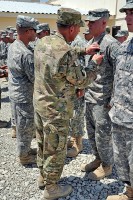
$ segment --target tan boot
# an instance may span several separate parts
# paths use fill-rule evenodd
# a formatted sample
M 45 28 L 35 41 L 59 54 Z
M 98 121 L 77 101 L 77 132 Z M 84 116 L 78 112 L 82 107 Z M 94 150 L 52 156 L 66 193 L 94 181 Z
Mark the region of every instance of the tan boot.
M 36 157 L 33 155 L 30 154 L 26 156 L 20 156 L 19 155 L 18 160 L 22 165 L 35 164 L 36 164 Z
M 12 138 L 16 138 L 16 127 L 12 127 L 11 136 Z
M 44 189 L 45 185 L 44 183 L 44 179 L 42 175 L 40 174 L 37 181 L 38 181 L 38 185 L 39 189 Z
M 89 172 L 93 171 L 99 167 L 101 163 L 101 160 L 97 159 L 95 159 L 95 160 L 91 162 L 88 164 L 82 164 L 81 167 L 81 171 L 89 173 Z
M 92 180 L 100 180 L 107 176 L 111 175 L 112 173 L 112 166 L 102 166 L 102 163 L 97 169 L 92 172 L 89 173 L 88 178 Z
M 129 200 L 127 196 L 123 194 L 121 195 L 114 195 L 107 197 L 107 199 L 105 200 Z
M 72 148 L 71 149 L 67 151 L 67 157 L 76 157 L 80 151 L 81 152 L 83 150 L 82 137 L 83 136 L 79 136 L 74 138 L 74 142 Z
M 44 191 L 43 200 L 55 200 L 61 197 L 65 197 L 71 193 L 72 191 L 72 187 L 69 185 L 61 186 L 57 184 L 52 184 L 50 185 L 46 185 Z
M 70 137 L 67 142 L 67 148 L 72 148 L 72 147 L 74 143 L 75 138 L 74 137 Z
M 107 199 L 105 200 L 133 200 L 133 187 L 129 186 L 127 186 L 126 189 L 126 193 L 124 194 L 118 195 L 114 195 L 107 197 Z

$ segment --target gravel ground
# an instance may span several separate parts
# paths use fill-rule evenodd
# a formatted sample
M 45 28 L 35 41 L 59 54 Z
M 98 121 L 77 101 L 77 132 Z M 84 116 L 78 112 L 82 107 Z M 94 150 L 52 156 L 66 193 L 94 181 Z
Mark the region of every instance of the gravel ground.
M 0 119 L 9 121 L 9 124 L 8 128 L 1 128 L 0 131 L 0 200 L 40 200 L 44 191 L 39 190 L 37 186 L 37 182 L 36 180 L 39 172 L 35 165 L 24 167 L 20 165 L 17 161 L 16 152 L 16 139 L 12 139 L 10 132 L 11 131 L 10 124 L 10 116 L 11 118 L 10 105 L 8 95 L 8 90 L 7 83 L 3 78 L 2 87 L 2 107 L 0 115 Z M 78 155 L 76 159 L 66 159 L 66 161 L 60 182 L 62 184 L 67 184 L 65 183 L 71 184 L 73 188 L 73 192 L 68 197 L 64 198 L 60 198 L 59 200 L 105 200 L 109 194 L 117 194 L 118 192 L 122 192 L 123 188 L 123 184 L 120 182 L 118 182 L 118 178 L 114 167 L 113 172 L 111 176 L 100 181 L 93 181 L 89 180 L 86 173 L 80 171 L 80 167 L 81 163 L 85 163 L 90 161 L 94 158 L 91 154 L 89 145 L 87 140 L 87 136 L 85 134 L 83 144 L 84 142 L 84 149 L 82 153 Z M 36 147 L 36 140 L 34 139 L 32 143 L 33 147 Z

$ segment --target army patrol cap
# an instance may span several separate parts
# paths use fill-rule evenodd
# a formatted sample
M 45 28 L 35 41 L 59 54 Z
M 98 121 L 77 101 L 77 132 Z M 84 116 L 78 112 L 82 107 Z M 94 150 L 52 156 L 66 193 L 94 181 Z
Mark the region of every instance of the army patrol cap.
M 104 17 L 105 18 L 109 18 L 110 16 L 108 9 L 104 9 L 102 8 L 100 9 L 96 9 L 88 12 L 88 17 L 84 20 L 87 21 L 96 21 Z
M 75 25 L 80 25 L 78 26 L 83 27 L 84 25 L 84 23 L 81 18 L 81 14 L 80 12 L 70 8 L 60 8 L 59 10 L 58 8 L 57 16 L 58 14 L 57 19 L 57 24 L 60 25 L 68 26 Z
M 4 32 L 1 36 L 1 38 L 5 38 L 9 36 L 5 33 Z
M 39 23 L 37 20 L 29 16 L 18 15 L 17 18 L 16 25 L 17 25 L 22 28 L 32 28 L 36 30 L 37 28 L 37 26 Z
M 50 30 L 49 25 L 48 23 L 41 23 L 43 24 L 39 24 L 37 25 L 37 29 L 36 33 L 39 33 L 43 31 L 49 31 Z
M 128 36 L 129 34 L 127 30 L 118 30 L 117 35 L 116 33 L 115 37 L 119 37 Z
M 13 35 L 13 39 L 17 39 L 17 33 L 16 31 Z
M 133 0 L 126 0 L 126 5 L 122 7 L 119 11 L 122 12 L 124 12 L 128 9 L 133 9 Z
M 7 29 L 5 30 L 9 30 L 14 27 L 10 26 L 9 26 L 5 28 Z
M 86 30 L 82 33 L 86 35 L 90 33 L 89 28 L 85 29 Z

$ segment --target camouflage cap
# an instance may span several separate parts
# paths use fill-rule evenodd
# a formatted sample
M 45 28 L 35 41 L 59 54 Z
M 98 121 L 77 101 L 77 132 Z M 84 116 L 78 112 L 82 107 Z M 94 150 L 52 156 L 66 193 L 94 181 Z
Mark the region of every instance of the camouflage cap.
M 87 21 L 96 21 L 104 17 L 107 18 L 111 17 L 110 16 L 109 11 L 110 10 L 106 9 L 100 8 L 102 9 L 96 9 L 88 12 L 88 17 L 84 20 Z
M 128 9 L 133 9 L 133 0 L 126 0 L 126 5 L 122 7 L 119 11 L 122 12 L 124 12 Z
M 80 12 L 70 8 L 60 8 L 57 13 L 58 15 L 57 20 L 57 24 L 63 25 L 66 26 L 74 25 L 78 25 L 82 27 L 84 26 L 84 23 L 81 18 L 81 14 Z
M 52 35 L 55 35 L 57 31 L 58 30 L 53 30 L 49 33 Z
M 16 32 L 16 28 L 14 27 L 10 28 L 10 30 L 13 30 L 11 31 Z
M 29 16 L 18 15 L 17 18 L 16 24 L 20 27 L 23 28 L 30 28 L 37 29 L 37 26 L 39 23 L 37 20 Z
M 49 25 L 48 23 L 41 23 L 43 24 L 39 24 L 37 25 L 37 29 L 36 33 L 39 33 L 43 31 L 49 31 L 50 30 Z
M 6 29 L 7 30 L 9 30 L 14 27 L 11 26 L 7 26 Z
M 129 34 L 130 33 L 126 30 L 118 30 L 117 35 L 116 33 L 115 37 L 119 37 L 128 36 Z
M 7 32 L 3 30 L 0 30 L 0 34 L 3 34 Z
M 7 36 L 6 32 L 5 34 L 4 32 L 1 36 L 1 38 L 6 38 Z
M 89 28 L 85 29 L 86 30 L 82 33 L 86 35 L 90 33 Z
M 17 39 L 17 33 L 16 31 L 13 35 L 13 39 Z

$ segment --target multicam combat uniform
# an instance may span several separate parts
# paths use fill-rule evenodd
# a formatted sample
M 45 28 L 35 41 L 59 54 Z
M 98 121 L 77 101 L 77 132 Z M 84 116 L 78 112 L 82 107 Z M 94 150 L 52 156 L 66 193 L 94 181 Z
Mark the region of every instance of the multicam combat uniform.
M 66 156 L 66 145 L 68 133 L 69 125 L 69 119 L 72 118 L 74 105 L 75 91 L 75 87 L 83 87 L 88 84 L 96 77 L 95 73 L 96 65 L 92 60 L 89 67 L 89 72 L 81 71 L 80 66 L 78 63 L 77 59 L 79 55 L 78 50 L 81 51 L 81 49 L 72 50 L 70 46 L 66 42 L 63 37 L 60 33 L 42 38 L 38 43 L 35 49 L 35 76 L 34 95 L 34 99 L 35 117 L 37 133 L 37 139 L 39 148 L 38 155 L 38 159 L 37 163 L 41 173 L 44 178 L 44 182 L 48 184 L 55 183 L 59 180 L 63 169 L 65 156 Z M 83 48 L 83 53 L 85 50 Z

